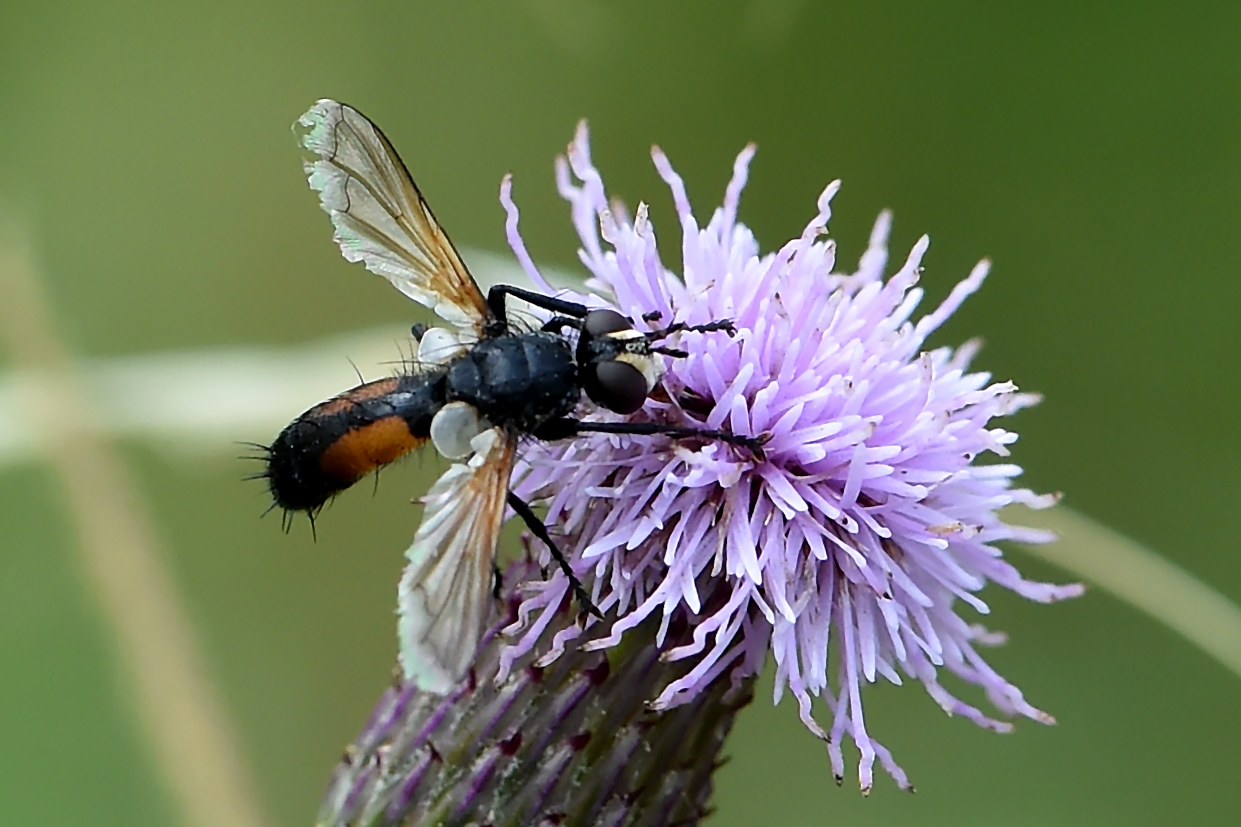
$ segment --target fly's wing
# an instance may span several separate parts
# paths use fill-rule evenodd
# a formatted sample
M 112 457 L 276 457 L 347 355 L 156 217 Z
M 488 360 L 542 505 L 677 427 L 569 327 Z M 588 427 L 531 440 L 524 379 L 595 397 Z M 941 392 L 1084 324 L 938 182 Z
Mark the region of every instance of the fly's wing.
M 459 327 L 479 332 L 492 317 L 481 291 L 436 220 L 397 153 L 382 132 L 362 114 L 347 105 L 325 99 L 318 102 L 298 120 L 300 143 L 315 156 L 304 164 L 311 187 L 319 193 L 321 205 L 334 223 L 336 240 L 348 262 L 363 262 L 369 270 L 388 279 L 397 289 Z
M 474 659 L 491 601 L 492 563 L 506 508 L 506 499 L 516 443 L 497 428 L 479 434 L 472 442 L 475 453 L 468 463 L 457 463 L 444 473 L 424 497 L 425 515 L 407 555 L 408 563 L 399 586 L 398 605 L 399 658 L 405 677 L 426 691 L 445 695 L 465 674 Z

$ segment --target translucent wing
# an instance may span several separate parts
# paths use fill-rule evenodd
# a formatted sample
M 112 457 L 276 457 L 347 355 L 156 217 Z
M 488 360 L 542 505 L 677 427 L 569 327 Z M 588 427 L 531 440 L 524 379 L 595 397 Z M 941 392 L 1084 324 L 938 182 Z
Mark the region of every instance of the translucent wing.
M 464 675 L 474 659 L 491 600 L 492 562 L 504 515 L 515 444 L 498 429 L 491 429 L 473 438 L 475 453 L 468 463 L 455 463 L 434 485 L 423 499 L 426 506 L 423 520 L 407 553 L 408 563 L 399 586 L 398 605 L 399 658 L 405 676 L 424 691 L 446 694 Z
M 319 192 L 321 205 L 335 224 L 335 238 L 348 262 L 362 261 L 368 269 L 388 279 L 398 290 L 428 307 L 453 324 L 479 332 L 491 315 L 482 293 L 438 223 L 390 142 L 370 120 L 349 106 L 327 99 L 318 102 L 298 120 L 301 144 L 318 158 L 304 162 L 311 187 Z

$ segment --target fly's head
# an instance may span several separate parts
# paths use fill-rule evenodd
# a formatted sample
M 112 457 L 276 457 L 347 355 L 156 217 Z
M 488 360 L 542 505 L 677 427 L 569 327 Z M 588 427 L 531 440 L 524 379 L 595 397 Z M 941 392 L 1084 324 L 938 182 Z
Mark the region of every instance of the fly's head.
M 590 310 L 582 320 L 576 356 L 582 387 L 592 401 L 617 413 L 629 414 L 638 410 L 655 388 L 663 373 L 660 355 L 676 358 L 688 357 L 688 352 L 658 344 L 662 340 L 675 333 L 684 332 L 706 333 L 720 331 L 735 335 L 736 329 L 730 320 L 720 320 L 701 325 L 678 323 L 646 333 L 634 329 L 632 321 L 619 313 L 608 309 Z M 642 317 L 648 322 L 660 318 L 657 312 Z
M 654 352 L 648 335 L 635 329 L 629 319 L 612 309 L 591 310 L 582 321 L 576 356 L 582 387 L 594 403 L 620 414 L 630 414 L 640 409 L 662 375 L 662 369 Z

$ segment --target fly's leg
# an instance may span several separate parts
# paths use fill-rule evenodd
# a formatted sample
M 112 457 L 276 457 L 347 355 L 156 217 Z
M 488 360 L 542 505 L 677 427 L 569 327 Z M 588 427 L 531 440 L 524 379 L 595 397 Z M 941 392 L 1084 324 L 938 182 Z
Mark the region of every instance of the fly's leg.
M 590 422 L 567 418 L 560 418 L 547 423 L 534 433 L 536 437 L 549 441 L 563 439 L 585 432 L 643 435 L 665 435 L 676 439 L 697 438 L 722 441 L 748 450 L 760 461 L 766 458 L 762 447 L 770 438 L 770 434 L 764 434 L 756 437 L 733 434 L 722 430 L 677 426 L 648 422 Z
M 578 319 L 585 317 L 588 311 L 586 306 L 578 303 L 554 298 L 535 292 L 509 285 L 496 285 L 490 288 L 486 301 L 497 322 L 502 326 L 507 326 L 506 296 L 510 295 L 553 313 Z
M 492 563 L 493 587 L 492 591 L 494 600 L 501 600 L 501 595 L 503 583 L 503 575 L 498 564 L 493 558 Z
M 726 332 L 730 337 L 735 336 L 737 331 L 734 323 L 730 320 L 717 320 L 701 325 L 691 325 L 681 322 L 675 323 L 667 327 L 650 332 L 646 336 L 647 340 L 652 342 L 660 340 L 679 332 L 690 332 L 707 333 L 721 331 Z
M 724 319 L 712 321 L 701 325 L 690 325 L 686 323 L 680 322 L 646 333 L 645 337 L 651 345 L 650 351 L 675 358 L 686 358 L 690 354 L 682 349 L 663 346 L 658 346 L 654 344 L 676 333 L 685 332 L 710 333 L 720 331 L 726 332 L 730 337 L 735 336 L 737 331 L 733 321 Z M 647 321 L 657 321 L 661 315 L 656 312 L 645 314 L 642 318 Z
M 544 524 L 525 501 L 510 491 L 507 496 L 507 503 L 526 524 L 530 531 L 547 545 L 557 563 L 566 576 L 582 609 L 598 618 L 603 619 L 602 614 L 592 601 L 566 559 L 553 540 Z

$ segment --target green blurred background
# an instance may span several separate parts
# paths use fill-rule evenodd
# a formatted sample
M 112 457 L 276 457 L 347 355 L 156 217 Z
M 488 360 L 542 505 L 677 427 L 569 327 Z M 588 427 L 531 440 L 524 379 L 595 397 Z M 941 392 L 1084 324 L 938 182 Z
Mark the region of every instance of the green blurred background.
M 1239 601 L 1241 283 L 1234 246 L 1241 201 L 1241 4 L 1140 3 L 938 4 L 771 2 L 218 2 L 9 2 L 0 11 L 0 200 L 27 219 L 63 334 L 80 357 L 297 342 L 416 318 L 413 306 L 380 280 L 341 260 L 301 172 L 289 125 L 320 96 L 350 101 L 384 126 L 458 244 L 504 250 L 498 182 L 510 170 L 534 258 L 574 269 L 576 242 L 550 171 L 580 117 L 590 118 L 596 158 L 611 191 L 631 203 L 648 200 L 670 264 L 678 252 L 670 200 L 649 163 L 648 146 L 658 141 L 685 179 L 700 216 L 717 204 L 736 152 L 749 140 L 760 147 L 740 214 L 769 249 L 802 229 L 825 182 L 844 178 L 832 225 L 845 263 L 857 260 L 877 211 L 895 209 L 894 258 L 925 231 L 933 238 L 923 283 L 934 303 L 984 254 L 996 262 L 990 279 L 937 340 L 987 339 L 978 364 L 1048 398 L 1013 424 L 1024 436 L 1015 453 L 1033 488 L 1066 491 L 1067 503 L 1150 546 Z M 992 663 L 1061 721 L 1056 728 L 1023 723 L 1006 738 L 947 717 L 915 686 L 868 693 L 868 724 L 918 785 L 912 797 L 881 777 L 871 798 L 832 784 L 826 756 L 788 704 L 772 709 L 765 689 L 740 721 L 718 780 L 716 825 L 879 824 L 1023 825 L 1241 823 L 1241 683 L 1168 629 L 1101 593 L 1047 609 L 989 589 L 993 625 L 1012 635 Z M 310 823 L 328 772 L 387 682 L 394 651 L 394 584 L 432 462 L 417 459 L 386 475 L 382 487 L 341 498 L 320 521 L 317 544 L 303 523 L 286 536 L 276 519 L 257 520 L 266 496 L 230 450 L 187 459 L 136 440 L 122 444 L 157 520 L 178 584 L 237 729 L 270 825 Z M 0 823 L 165 826 L 178 818 L 131 716 L 108 631 L 83 581 L 55 479 L 36 463 L 0 469 Z M 1027 575 L 1067 578 L 1014 550 Z

